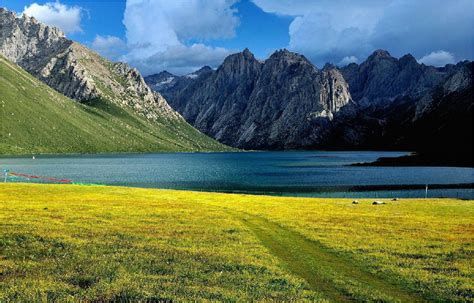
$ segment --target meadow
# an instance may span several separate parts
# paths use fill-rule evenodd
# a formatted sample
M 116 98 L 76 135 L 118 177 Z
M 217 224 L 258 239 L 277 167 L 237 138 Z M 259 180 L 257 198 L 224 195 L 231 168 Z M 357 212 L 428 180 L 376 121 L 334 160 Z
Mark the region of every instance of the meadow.
M 473 201 L 449 199 L 402 199 L 398 201 L 385 200 L 386 205 L 372 205 L 372 200 L 360 200 L 360 204 L 351 204 L 352 200 L 278 197 L 97 186 L 22 184 L 0 184 L 0 302 L 55 301 L 59 302 L 94 301 L 287 301 L 340 302 L 357 300 L 387 302 L 472 301 L 474 294 L 474 206 Z

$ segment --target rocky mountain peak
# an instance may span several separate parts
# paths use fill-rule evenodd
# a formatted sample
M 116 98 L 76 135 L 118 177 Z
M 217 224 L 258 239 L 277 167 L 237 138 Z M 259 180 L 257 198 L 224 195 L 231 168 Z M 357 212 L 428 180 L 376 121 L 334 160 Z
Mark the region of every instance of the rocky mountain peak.
M 248 49 L 243 50 L 245 51 L 239 53 L 233 54 L 228 56 L 217 70 L 217 76 L 220 82 L 225 83 L 239 81 L 248 81 L 254 77 L 254 75 L 258 74 L 261 68 L 261 64 Z
M 185 77 L 191 79 L 195 79 L 201 76 L 202 75 L 213 71 L 214 70 L 210 67 L 208 66 L 204 66 L 199 69 L 195 71 L 184 76 Z
M 322 70 L 324 71 L 327 70 L 337 69 L 337 67 L 335 65 L 330 63 L 326 63 L 323 68 Z
M 178 114 L 172 110 L 160 95 L 151 91 L 138 71 L 124 63 L 111 63 L 94 52 L 79 44 L 67 39 L 59 29 L 39 23 L 36 19 L 25 15 L 18 17 L 12 12 L 1 8 L 0 13 L 0 54 L 14 62 L 37 78 L 63 94 L 78 101 L 86 101 L 101 98 L 120 105 L 132 108 L 139 114 L 153 120 L 160 118 L 180 118 Z
M 246 48 L 242 51 L 242 55 L 245 57 L 250 58 L 254 58 L 254 54 L 247 48 Z
M 159 73 L 155 75 L 157 75 L 161 77 L 174 77 L 175 75 L 171 73 L 166 70 L 163 71 Z
M 409 53 L 407 54 L 406 54 L 399 59 L 399 61 L 404 62 L 417 62 L 416 58 L 411 54 Z
M 340 69 L 349 85 L 352 96 L 357 103 L 364 107 L 369 107 L 389 104 L 398 98 L 405 96 L 415 99 L 425 94 L 442 82 L 446 80 L 448 76 L 456 72 L 460 66 L 447 66 L 443 68 L 437 68 L 418 63 L 416 59 L 410 54 L 405 55 L 399 59 L 392 57 L 387 51 L 381 50 L 377 50 L 371 55 L 361 65 L 349 65 Z
M 193 73 L 195 73 L 199 74 L 204 72 L 213 71 L 213 69 L 209 66 L 204 66 L 202 67 L 198 70 Z
M 304 56 L 297 53 L 292 52 L 286 49 L 283 49 L 275 51 L 271 56 L 270 56 L 268 60 L 278 60 L 297 61 L 308 61 Z
M 176 84 L 178 78 L 181 78 L 165 70 L 158 73 L 147 76 L 144 79 L 147 84 L 155 91 L 160 91 L 171 88 L 172 87 Z
M 470 86 L 472 86 L 473 82 L 474 62 L 464 61 L 457 65 L 457 69 L 446 81 L 443 86 L 444 92 L 448 93 L 465 90 Z
M 47 26 L 38 22 L 35 18 L 24 15 L 20 18 L 13 13 L 2 9 L 0 21 L 0 53 L 47 84 L 69 97 L 79 100 L 85 100 L 94 98 L 98 96 L 97 91 L 94 87 L 93 79 L 90 78 L 87 71 L 80 65 L 76 53 L 77 49 L 73 46 L 73 42 L 65 38 L 64 34 L 58 28 Z
M 353 63 L 341 68 L 328 64 L 321 70 L 316 69 L 305 57 L 287 50 L 276 51 L 264 62 L 258 61 L 243 52 L 229 56 L 217 71 L 199 79 L 185 82 L 163 91 L 174 108 L 184 116 L 187 121 L 210 136 L 226 144 L 242 148 L 265 149 L 309 148 L 317 146 L 337 146 L 347 144 L 351 146 L 370 142 L 372 134 L 379 136 L 373 141 L 382 140 L 386 130 L 385 123 L 398 123 L 384 120 L 388 117 L 395 121 L 408 112 L 407 121 L 411 120 L 414 107 L 409 103 L 431 90 L 445 79 L 449 69 L 453 72 L 461 68 L 462 64 L 439 69 L 419 64 L 413 56 L 408 54 L 399 59 L 393 57 L 386 51 L 380 50 L 376 51 L 360 65 Z M 458 91 L 468 83 L 469 76 L 464 69 L 445 83 L 445 91 Z M 392 112 L 385 114 L 387 108 L 397 108 Z
M 299 70 L 298 74 L 307 73 L 312 73 L 317 72 L 317 69 L 305 56 L 283 49 L 275 52 L 265 61 L 264 68 L 268 70 L 271 69 L 275 71 L 289 69 L 296 71 L 294 70 Z
M 254 56 L 247 47 L 242 52 L 240 52 L 233 54 L 230 55 L 224 59 L 223 65 L 229 64 L 233 64 L 236 62 L 243 62 L 247 61 L 251 62 L 253 61 L 257 61 Z
M 5 28 L 18 27 L 14 30 L 28 30 L 29 34 L 34 35 L 38 35 L 40 39 L 45 36 L 49 38 L 65 38 L 65 34 L 58 28 L 53 26 L 48 26 L 39 22 L 36 18 L 23 14 L 19 18 L 15 13 L 4 8 L 0 8 L 0 25 Z M 4 29 L 0 31 L 0 35 L 8 31 Z
M 393 58 L 390 53 L 387 50 L 379 49 L 377 50 L 376 50 L 368 57 L 368 61 L 376 59 Z
M 4 8 L 0 7 L 0 20 L 3 20 L 2 24 L 12 20 L 16 19 L 16 15 L 15 12 L 10 11 Z
M 145 82 L 149 85 L 151 89 L 158 92 L 162 92 L 167 99 L 173 96 L 175 91 L 178 91 L 184 87 L 186 87 L 195 81 L 200 80 L 204 77 L 208 77 L 214 73 L 214 70 L 208 66 L 204 66 L 199 69 L 191 73 L 182 76 L 178 76 L 171 73 L 167 71 L 163 71 L 157 74 L 150 75 L 145 78 Z
M 318 123 L 330 123 L 335 113 L 351 102 L 348 86 L 341 74 L 336 68 L 332 67 L 324 71 L 318 71 L 305 57 L 287 50 L 276 51 L 265 62 L 259 62 L 247 49 L 242 52 L 231 55 L 225 59 L 223 64 L 215 72 L 191 81 L 180 81 L 184 86 L 163 87 L 163 93 L 169 100 L 171 105 L 184 116 L 186 120 L 200 130 L 222 142 L 234 146 L 245 148 L 293 148 L 312 145 L 319 140 L 320 132 L 325 132 L 325 128 L 318 129 Z

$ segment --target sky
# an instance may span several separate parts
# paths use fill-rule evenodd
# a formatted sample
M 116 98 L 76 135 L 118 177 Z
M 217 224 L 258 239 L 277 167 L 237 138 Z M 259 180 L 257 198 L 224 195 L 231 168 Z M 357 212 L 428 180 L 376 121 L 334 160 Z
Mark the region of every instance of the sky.
M 264 60 L 276 50 L 285 48 L 302 54 L 321 68 L 327 62 L 338 65 L 345 65 L 352 62 L 361 63 L 376 49 L 387 49 L 395 58 L 410 53 L 422 64 L 442 66 L 464 60 L 474 60 L 474 0 L 466 0 L 263 0 L 56 0 L 0 0 L 0 5 L 18 13 L 36 17 L 41 22 L 58 27 L 71 39 L 82 43 L 114 61 L 124 61 L 137 68 L 145 75 L 167 70 L 176 74 L 186 74 L 206 65 L 216 67 L 230 54 L 249 48 L 258 59 Z

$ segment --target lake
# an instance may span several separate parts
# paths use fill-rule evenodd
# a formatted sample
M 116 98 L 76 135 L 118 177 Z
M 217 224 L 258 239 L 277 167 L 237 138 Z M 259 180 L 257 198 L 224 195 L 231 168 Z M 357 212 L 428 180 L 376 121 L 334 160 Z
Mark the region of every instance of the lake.
M 369 152 L 299 151 L 297 152 L 253 152 L 231 153 L 177 153 L 131 154 L 77 155 L 40 155 L 34 160 L 29 157 L 0 158 L 0 168 L 27 174 L 70 179 L 78 183 L 86 183 L 140 187 L 247 193 L 300 196 L 327 197 L 425 197 L 425 185 L 428 185 L 428 197 L 437 197 L 474 198 L 472 187 L 467 185 L 474 183 L 474 168 L 438 167 L 373 167 L 347 166 L 352 163 L 371 162 L 380 157 L 395 157 L 407 154 L 402 152 Z

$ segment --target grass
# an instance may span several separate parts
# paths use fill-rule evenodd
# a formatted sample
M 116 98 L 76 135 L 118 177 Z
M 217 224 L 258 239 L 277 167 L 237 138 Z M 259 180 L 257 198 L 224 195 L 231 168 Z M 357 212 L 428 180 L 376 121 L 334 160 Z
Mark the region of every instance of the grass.
M 312 241 L 297 233 L 284 228 L 275 223 L 256 216 L 251 216 L 245 219 L 249 227 L 272 253 L 280 259 L 288 270 L 305 279 L 311 288 L 322 291 L 327 298 L 337 302 L 344 302 L 356 299 L 364 301 L 370 299 L 378 301 L 387 299 L 405 302 L 423 302 L 421 297 L 404 289 L 403 285 L 392 284 L 371 273 L 348 258 L 341 256 L 335 256 L 335 252 L 330 250 L 317 242 Z M 358 287 L 347 292 L 347 285 L 348 281 Z M 360 289 L 364 290 L 359 294 Z M 365 285 L 362 289 L 361 284 Z
M 18 184 L 0 184 L 0 302 L 37 301 L 158 301 L 162 300 L 191 301 L 350 301 L 416 302 L 429 301 L 471 301 L 474 293 L 473 249 L 474 237 L 474 205 L 472 201 L 445 199 L 410 199 L 398 201 L 387 201 L 387 205 L 373 206 L 369 200 L 361 200 L 357 206 L 345 199 L 322 199 L 275 197 L 97 186 Z
M 183 120 L 164 119 L 152 121 L 142 117 L 125 107 L 120 107 L 104 98 L 94 100 L 86 104 L 81 104 L 62 95 L 36 79 L 16 65 L 0 56 L 0 154 L 64 153 L 130 152 L 183 151 L 208 151 L 229 150 L 225 146 L 197 131 Z

